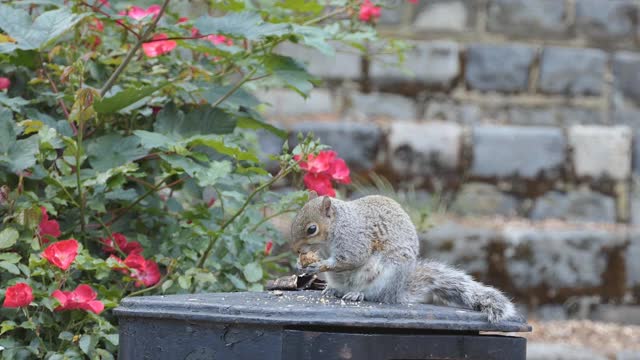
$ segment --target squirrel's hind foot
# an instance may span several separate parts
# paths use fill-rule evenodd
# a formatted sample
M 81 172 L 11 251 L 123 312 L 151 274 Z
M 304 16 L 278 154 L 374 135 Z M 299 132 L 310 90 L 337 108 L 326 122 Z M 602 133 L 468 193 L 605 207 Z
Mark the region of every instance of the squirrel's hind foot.
M 364 295 L 362 292 L 358 292 L 352 291 L 354 292 L 349 292 L 345 294 L 342 298 L 342 300 L 348 301 L 359 302 L 364 300 Z

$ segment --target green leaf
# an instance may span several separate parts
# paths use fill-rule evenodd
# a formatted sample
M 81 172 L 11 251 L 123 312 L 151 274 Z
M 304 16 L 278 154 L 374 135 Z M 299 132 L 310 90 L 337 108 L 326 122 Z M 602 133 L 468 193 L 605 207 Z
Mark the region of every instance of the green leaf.
M 134 131 L 134 135 L 140 139 L 142 145 L 145 149 L 149 149 L 158 148 L 167 149 L 177 142 L 176 140 L 156 132 L 152 132 L 141 130 Z
M 4 249 L 12 247 L 17 241 L 19 237 L 19 235 L 18 231 L 12 228 L 7 228 L 0 232 L 0 249 Z
M 8 165 L 10 172 L 17 173 L 25 169 L 32 167 L 36 164 L 36 156 L 39 151 L 39 140 L 38 136 L 32 136 L 28 138 L 16 141 L 10 148 L 6 156 L 1 154 L 0 155 L 0 164 L 5 163 Z
M 16 141 L 17 129 L 14 121 L 12 112 L 6 108 L 0 106 L 0 154 L 6 154 L 9 149 Z
M 331 36 L 325 31 L 316 27 L 299 25 L 293 25 L 293 30 L 295 34 L 301 37 L 301 42 L 304 44 L 315 48 L 324 54 L 328 56 L 335 56 L 335 49 L 327 42 L 327 38 Z
M 1 323 L 0 324 L 0 335 L 4 334 L 5 332 L 10 331 L 16 328 L 17 324 L 13 321 L 9 320 L 6 320 Z
M 242 161 L 247 161 L 258 162 L 258 159 L 256 155 L 250 152 L 245 151 L 233 145 L 226 145 L 221 137 L 208 135 L 202 136 L 195 136 L 185 140 L 184 143 L 188 146 L 204 146 L 213 149 L 221 154 L 229 156 Z
M 263 275 L 263 273 L 261 265 L 257 262 L 251 262 L 244 266 L 243 271 L 244 276 L 246 280 L 252 283 L 254 283 L 262 279 Z
M 231 163 L 228 161 L 216 161 L 210 163 L 208 168 L 204 169 L 206 170 L 195 175 L 199 185 L 204 187 L 207 186 L 212 186 L 216 184 L 221 179 L 225 177 L 231 173 Z
M 288 136 L 288 131 L 280 129 L 257 118 L 260 116 L 253 111 L 254 110 L 249 109 L 249 112 L 245 112 L 244 116 L 238 117 L 237 124 L 238 128 L 252 129 L 256 130 L 260 129 L 264 129 L 270 132 L 283 139 L 286 139 Z
M 259 14 L 254 12 L 245 11 L 245 12 L 228 13 L 224 16 L 214 17 L 206 15 L 199 18 L 194 22 L 195 27 L 203 34 L 221 34 L 253 40 L 259 40 L 268 36 L 278 36 L 287 34 L 291 31 L 291 27 L 287 24 L 278 24 L 265 22 Z
M 71 341 L 72 341 L 74 336 L 73 333 L 67 331 L 63 331 L 58 335 L 58 339 L 62 340 Z
M 6 262 L 14 264 L 19 262 L 21 258 L 21 256 L 17 253 L 11 252 L 7 252 L 5 253 L 0 253 L 0 261 L 6 261 Z M 0 238 L 2 236 L 1 232 L 0 234 Z
M 84 334 L 80 339 L 78 344 L 80 348 L 86 355 L 90 355 L 97 342 L 94 338 L 93 336 Z
M 178 277 L 178 283 L 181 288 L 187 290 L 185 289 L 189 289 L 191 285 L 191 277 L 189 276 L 182 276 Z
M 146 97 L 151 95 L 156 91 L 170 84 L 170 82 L 166 81 L 154 86 L 136 87 L 132 87 L 119 92 L 110 97 L 104 98 L 94 103 L 94 108 L 96 112 L 104 114 L 113 113 L 117 112 L 138 101 Z
M 0 261 L 0 268 L 3 268 L 9 272 L 15 275 L 20 275 L 20 272 L 17 266 L 11 263 L 4 261 Z
M 109 134 L 94 140 L 87 145 L 87 151 L 88 159 L 94 169 L 101 171 L 105 171 L 111 168 L 123 165 L 137 159 L 141 158 L 147 154 L 147 150 L 141 147 L 141 143 L 140 138 L 135 136 L 123 137 L 118 134 Z
M 315 82 L 318 80 L 308 73 L 303 65 L 290 57 L 272 54 L 264 58 L 265 65 L 275 76 L 277 78 L 285 83 L 289 87 L 306 97 L 313 88 Z
M 174 283 L 173 280 L 169 279 L 168 279 L 161 285 L 161 289 L 164 294 L 173 284 Z
M 215 185 L 218 180 L 230 174 L 232 169 L 230 161 L 213 161 L 206 166 L 198 163 L 190 158 L 171 154 L 161 154 L 160 157 L 167 162 L 174 168 L 181 169 L 191 177 L 197 179 L 200 186 L 206 186 Z
M 312 0 L 281 0 L 276 2 L 275 1 L 275 5 L 282 8 L 293 10 L 306 13 L 318 14 L 322 11 L 323 7 L 318 1 Z
M 260 101 L 250 93 L 241 88 L 236 90 L 233 94 L 223 101 L 219 106 L 228 106 L 236 108 L 241 107 L 239 106 L 252 108 L 260 104 Z M 233 85 L 209 85 L 207 86 L 203 86 L 202 96 L 208 103 L 214 103 L 224 96 L 229 91 L 233 88 Z
M 156 122 L 154 124 L 154 130 L 160 133 L 177 137 L 187 137 L 204 134 L 227 134 L 233 132 L 236 125 L 236 119 L 224 111 L 220 109 L 208 106 L 201 106 L 191 109 L 185 114 L 176 107 L 175 104 L 171 103 L 158 113 Z
M 1 104 L 15 112 L 20 112 L 22 107 L 30 103 L 26 100 L 21 97 L 16 97 L 10 98 L 4 93 L 0 93 L 0 104 Z
M 27 50 L 36 49 L 42 49 L 70 29 L 89 14 L 73 14 L 68 7 L 49 11 L 43 13 L 32 22 L 30 16 L 26 11 L 2 4 L 0 7 L 0 28 L 16 41 L 15 43 L 3 43 L 0 48 L 0 52 L 12 52 L 17 49 Z
M 237 289 L 241 290 L 245 290 L 248 288 L 247 287 L 244 281 L 235 275 L 234 274 L 226 273 L 225 275 Z
M 119 335 L 117 334 L 107 334 L 103 336 L 105 339 L 115 346 L 118 346 L 119 344 Z

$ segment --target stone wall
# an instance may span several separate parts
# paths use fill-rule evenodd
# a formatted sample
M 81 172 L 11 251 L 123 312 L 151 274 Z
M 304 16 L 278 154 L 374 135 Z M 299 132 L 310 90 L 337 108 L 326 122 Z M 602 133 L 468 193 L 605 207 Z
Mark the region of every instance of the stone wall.
M 279 50 L 306 59 L 312 73 L 326 81 L 306 101 L 286 90 L 273 90 L 261 94 L 262 99 L 272 104 L 266 114 L 295 133 L 311 131 L 337 150 L 358 173 L 379 172 L 399 186 L 408 185 L 429 192 L 445 192 L 447 210 L 459 216 L 498 216 L 529 219 L 525 230 L 473 228 L 477 258 L 467 259 L 464 251 L 471 251 L 462 225 L 452 227 L 456 244 L 438 247 L 438 228 L 448 226 L 446 220 L 425 236 L 425 247 L 486 279 L 541 302 L 564 299 L 575 294 L 598 294 L 606 298 L 613 293 L 604 287 L 608 280 L 640 290 L 640 255 L 633 225 L 640 223 L 640 202 L 634 181 L 640 170 L 640 88 L 640 0 L 427 0 L 416 3 L 387 1 L 391 8 L 384 9 L 378 28 L 390 37 L 407 39 L 413 46 L 402 65 L 395 56 L 376 54 L 374 43 L 369 57 L 344 48 L 333 58 L 292 44 Z M 569 231 L 545 230 L 539 225 L 551 220 L 574 223 Z M 496 251 L 505 261 L 501 268 L 491 265 L 487 252 Z M 590 231 L 584 222 L 614 225 L 615 230 Z M 618 298 L 624 297 L 624 288 L 613 291 Z M 551 290 L 554 296 L 540 295 Z

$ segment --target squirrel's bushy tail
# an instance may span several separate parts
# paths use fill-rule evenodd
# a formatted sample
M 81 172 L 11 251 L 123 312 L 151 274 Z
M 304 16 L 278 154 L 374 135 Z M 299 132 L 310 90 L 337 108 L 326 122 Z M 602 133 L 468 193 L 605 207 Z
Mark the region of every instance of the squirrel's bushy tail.
M 451 306 L 456 306 L 483 312 L 487 314 L 489 321 L 494 322 L 518 317 L 514 304 L 507 297 L 498 290 L 475 281 L 468 275 L 458 270 L 441 263 L 428 260 L 421 260 L 416 263 L 416 268 L 409 277 L 407 290 L 408 302 L 436 304 Z

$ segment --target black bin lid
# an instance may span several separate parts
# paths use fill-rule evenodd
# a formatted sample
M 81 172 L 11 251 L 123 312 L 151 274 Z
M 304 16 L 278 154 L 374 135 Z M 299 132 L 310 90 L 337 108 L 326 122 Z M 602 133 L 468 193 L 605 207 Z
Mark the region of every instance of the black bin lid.
M 230 324 L 257 324 L 298 327 L 303 326 L 320 326 L 395 329 L 466 331 L 530 332 L 531 326 L 519 321 L 505 321 L 493 324 L 488 322 L 485 314 L 470 310 L 421 304 L 384 304 L 369 302 L 351 303 L 335 298 L 321 295 L 320 291 L 295 291 L 293 292 L 246 292 L 195 294 L 125 298 L 115 310 L 116 315 L 121 318 L 147 318 L 191 320 Z

